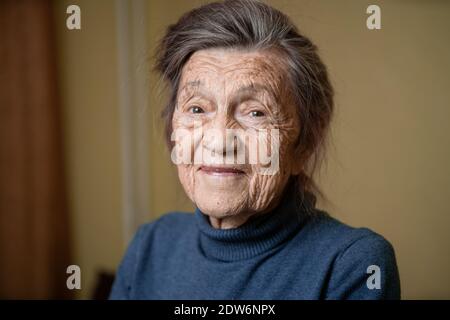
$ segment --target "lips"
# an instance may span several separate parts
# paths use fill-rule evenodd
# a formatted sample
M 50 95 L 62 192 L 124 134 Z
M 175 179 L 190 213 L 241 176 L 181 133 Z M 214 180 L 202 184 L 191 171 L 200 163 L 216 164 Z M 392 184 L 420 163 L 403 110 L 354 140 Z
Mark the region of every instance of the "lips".
M 221 176 L 233 176 L 245 174 L 245 172 L 235 167 L 229 167 L 209 166 L 202 166 L 198 169 L 207 174 Z

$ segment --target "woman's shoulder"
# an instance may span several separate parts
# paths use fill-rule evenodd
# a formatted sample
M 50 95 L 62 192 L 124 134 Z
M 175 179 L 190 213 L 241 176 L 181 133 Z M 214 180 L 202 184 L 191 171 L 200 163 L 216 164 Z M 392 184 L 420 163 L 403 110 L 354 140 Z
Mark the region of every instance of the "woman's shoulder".
M 356 228 L 344 223 L 322 211 L 318 211 L 303 228 L 302 235 L 305 241 L 309 243 L 308 247 L 313 252 L 311 256 L 320 255 L 320 261 L 325 261 L 331 268 L 331 275 L 328 290 L 328 298 L 363 298 L 369 296 L 373 297 L 396 298 L 400 298 L 400 286 L 397 263 L 393 246 L 386 238 L 369 228 L 363 227 Z M 379 284 L 380 290 L 367 290 L 370 285 L 367 281 L 374 272 L 380 273 Z M 361 290 L 352 290 L 351 286 L 356 283 L 360 284 Z
M 130 257 L 136 261 L 139 261 L 152 252 L 157 254 L 161 251 L 165 251 L 169 249 L 173 249 L 178 244 L 184 244 L 191 236 L 195 227 L 195 221 L 193 213 L 183 212 L 171 212 L 165 214 L 158 218 L 150 222 L 140 225 L 135 233 L 128 246 L 125 255 L 125 260 Z
M 162 257 L 167 255 L 167 252 L 173 252 L 174 248 L 173 243 L 175 241 L 183 242 L 183 235 L 189 235 L 189 230 L 195 224 L 193 214 L 184 212 L 172 212 L 164 215 L 151 222 L 143 224 L 137 230 L 129 244 L 120 264 L 118 270 L 112 291 L 110 297 L 112 299 L 130 299 L 130 290 L 139 266 L 141 262 L 146 260 L 152 254 L 156 257 Z
M 153 236 L 159 237 L 161 236 L 168 237 L 176 235 L 179 236 L 184 233 L 188 232 L 195 227 L 195 218 L 193 213 L 189 212 L 177 212 L 169 212 L 150 222 L 142 224 L 139 228 L 137 232 L 142 237 L 146 237 Z
M 191 223 L 194 222 L 194 214 L 191 212 L 172 211 L 174 212 L 169 212 L 164 214 L 150 222 L 143 224 L 142 227 L 147 228 L 151 228 L 152 226 L 153 225 L 173 227 L 187 223 Z
M 366 227 L 354 227 L 347 224 L 334 217 L 330 216 L 327 212 L 318 209 L 310 218 L 305 227 L 305 231 L 314 241 L 330 247 L 339 247 L 342 251 L 353 245 L 370 245 L 374 247 L 385 247 L 390 250 L 392 246 L 388 240 L 380 234 Z

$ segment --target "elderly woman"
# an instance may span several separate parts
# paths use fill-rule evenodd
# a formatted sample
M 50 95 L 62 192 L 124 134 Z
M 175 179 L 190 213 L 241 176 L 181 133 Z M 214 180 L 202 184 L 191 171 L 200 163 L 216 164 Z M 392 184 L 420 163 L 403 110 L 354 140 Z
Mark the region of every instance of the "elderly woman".
M 333 112 L 333 91 L 324 65 L 318 55 L 316 46 L 298 31 L 284 14 L 258 1 L 233 0 L 208 4 L 187 13 L 175 24 L 169 27 L 158 51 L 158 69 L 170 86 L 171 96 L 164 113 L 168 143 L 176 151 L 172 153 L 181 183 L 197 209 L 194 213 L 171 213 L 139 228 L 119 268 L 111 295 L 111 299 L 396 299 L 400 297 L 399 278 L 393 248 L 383 237 L 366 228 L 351 228 L 315 208 L 316 196 L 320 195 L 312 180 L 312 174 L 320 157 Z M 269 163 L 261 161 L 270 143 Z

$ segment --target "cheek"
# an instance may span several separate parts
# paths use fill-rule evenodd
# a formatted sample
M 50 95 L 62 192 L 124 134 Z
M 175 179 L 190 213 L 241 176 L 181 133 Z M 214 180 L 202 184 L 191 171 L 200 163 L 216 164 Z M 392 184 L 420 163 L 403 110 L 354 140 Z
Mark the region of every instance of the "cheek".
M 277 127 L 277 133 L 275 136 L 273 129 L 269 130 L 267 134 L 267 138 L 263 138 L 264 143 L 262 143 L 256 138 L 252 138 L 253 141 L 258 141 L 257 143 L 249 144 L 247 153 L 258 155 L 253 157 L 258 159 L 257 165 L 253 167 L 253 173 L 264 172 L 269 174 L 288 175 L 293 174 L 292 169 L 295 161 L 298 161 L 295 156 L 296 152 L 296 147 L 295 147 L 298 135 L 298 130 L 294 127 L 285 127 Z M 271 170 L 259 170 L 263 168 Z
M 195 202 L 195 184 L 194 167 L 190 165 L 178 165 L 177 167 L 179 179 L 186 193 L 191 200 L 191 201 Z
M 300 132 L 300 127 L 298 118 L 295 116 L 291 116 L 279 129 L 279 138 L 280 146 L 279 151 L 280 167 L 280 171 L 284 171 L 287 175 L 296 174 L 292 172 L 293 168 L 298 166 L 297 162 L 301 160 L 296 157 L 296 145 Z
M 297 138 L 297 133 L 294 127 L 287 128 L 286 127 L 280 130 L 278 155 L 279 157 L 279 167 L 275 174 L 267 175 L 263 175 L 258 173 L 260 170 L 260 165 L 256 165 L 252 166 L 253 175 L 250 181 L 249 196 L 250 200 L 249 203 L 252 209 L 257 212 L 265 210 L 271 206 L 282 194 L 291 175 L 294 174 L 293 170 L 295 161 L 297 161 L 294 155 L 295 149 L 294 143 Z
M 172 119 L 172 128 L 173 130 L 180 129 L 193 129 L 198 123 L 198 119 L 197 121 L 193 121 L 192 117 L 182 113 L 181 111 L 175 110 Z
M 274 203 L 276 199 L 280 197 L 283 192 L 285 186 L 287 182 L 289 176 L 281 173 L 284 171 L 280 169 L 279 173 L 272 175 L 263 175 L 255 174 L 252 178 L 250 182 L 249 195 L 250 200 L 249 203 L 253 211 L 258 212 L 263 211 L 267 209 Z

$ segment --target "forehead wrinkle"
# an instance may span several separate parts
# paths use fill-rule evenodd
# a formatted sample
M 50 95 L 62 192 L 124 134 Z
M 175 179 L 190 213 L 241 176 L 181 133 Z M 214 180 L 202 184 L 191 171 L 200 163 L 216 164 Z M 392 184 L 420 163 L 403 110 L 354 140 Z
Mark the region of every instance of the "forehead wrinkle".
M 236 72 L 249 71 L 250 75 L 255 74 L 264 74 L 274 79 L 277 78 L 281 79 L 282 69 L 274 67 L 274 65 L 282 65 L 274 62 L 279 62 L 277 56 L 271 53 L 255 53 L 257 56 L 246 56 L 247 53 L 237 54 L 235 52 L 233 56 L 227 56 L 227 58 L 219 57 L 207 52 L 198 52 L 192 56 L 185 67 L 186 68 L 185 73 L 193 71 L 198 74 L 202 69 L 208 73 L 212 71 L 218 74 L 226 74 Z
M 272 64 L 268 63 L 267 60 L 274 60 L 271 55 L 245 57 L 245 53 L 236 56 L 238 61 L 234 61 L 228 62 L 223 59 L 218 58 L 211 54 L 203 54 L 194 55 L 188 63 L 186 67 L 186 71 L 189 71 L 195 68 L 196 70 L 203 69 L 207 69 L 207 71 L 211 71 L 212 66 L 216 73 L 221 73 L 226 74 L 238 71 L 248 70 L 249 71 L 255 71 L 258 73 L 264 73 L 272 75 L 279 74 L 280 70 L 273 68 Z
M 226 74 L 230 74 L 236 72 L 238 73 L 232 78 L 233 82 L 239 81 L 250 83 L 249 87 L 254 86 L 254 91 L 258 91 L 265 90 L 272 94 L 272 96 L 277 97 L 280 93 L 281 86 L 283 82 L 283 75 L 282 70 L 275 68 L 264 63 L 262 66 L 249 66 L 243 67 L 241 66 L 232 70 L 225 71 Z M 245 89 L 251 89 L 250 87 Z
M 213 57 L 199 57 L 199 58 L 191 60 L 187 63 L 185 73 L 193 71 L 197 73 L 198 71 L 203 69 L 205 71 L 209 73 L 209 72 L 213 71 L 217 73 L 218 70 L 222 69 L 222 63 L 219 61 L 215 62 L 210 60 L 212 60 L 216 59 Z
M 224 58 L 220 54 L 217 58 L 213 53 L 202 52 L 193 56 L 186 66 L 184 73 L 185 85 L 183 85 L 183 89 L 191 88 L 196 91 L 189 92 L 194 95 L 201 87 L 213 87 L 220 82 L 224 84 L 220 91 L 223 91 L 223 98 L 226 100 L 234 95 L 266 93 L 272 98 L 274 102 L 279 102 L 283 93 L 283 76 L 285 69 L 282 65 L 277 63 L 272 65 L 269 61 L 278 61 L 277 57 L 270 53 L 254 56 L 245 56 L 246 53 Z M 203 76 L 208 81 L 209 85 L 200 79 Z M 235 90 L 240 84 L 242 87 Z M 195 80 L 189 80 L 190 77 Z
M 179 89 L 179 93 L 180 95 L 186 91 L 193 92 L 197 91 L 201 84 L 201 81 L 199 80 L 191 80 L 193 81 L 188 81 Z

